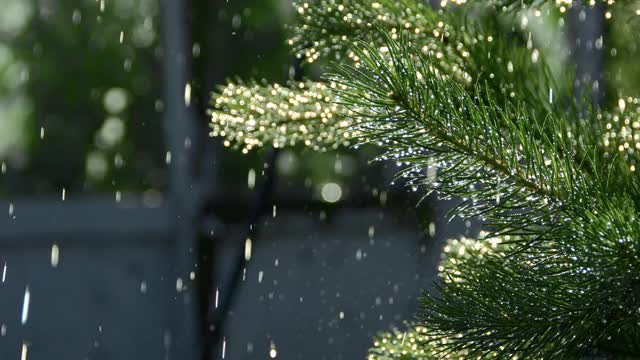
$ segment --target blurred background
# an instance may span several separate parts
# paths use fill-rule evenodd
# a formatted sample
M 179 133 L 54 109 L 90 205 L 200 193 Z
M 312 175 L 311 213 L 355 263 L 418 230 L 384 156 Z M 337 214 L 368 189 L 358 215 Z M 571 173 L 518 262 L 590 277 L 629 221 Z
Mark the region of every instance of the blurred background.
M 321 153 L 303 149 L 263 150 L 246 155 L 227 149 L 208 137 L 207 111 L 211 92 L 228 78 L 260 79 L 279 83 L 302 73 L 287 55 L 285 24 L 291 20 L 291 0 L 0 0 L 0 359 L 364 359 L 373 334 L 412 320 L 421 291 L 430 287 L 444 238 L 479 231 L 475 224 L 444 218 L 450 203 L 426 199 L 402 186 L 389 186 L 397 169 L 391 164 L 370 164 L 375 148 Z M 554 24 L 535 30 L 546 47 L 558 49 L 556 63 L 559 72 L 569 58 L 587 78 L 603 77 L 620 89 L 637 82 L 631 61 L 618 60 L 621 53 L 634 54 L 637 49 L 627 25 L 582 20 L 577 9 L 567 28 Z M 604 33 L 613 34 L 605 47 L 593 45 Z M 318 77 L 318 69 L 304 67 L 304 76 Z M 558 42 L 555 32 L 560 32 L 567 40 Z

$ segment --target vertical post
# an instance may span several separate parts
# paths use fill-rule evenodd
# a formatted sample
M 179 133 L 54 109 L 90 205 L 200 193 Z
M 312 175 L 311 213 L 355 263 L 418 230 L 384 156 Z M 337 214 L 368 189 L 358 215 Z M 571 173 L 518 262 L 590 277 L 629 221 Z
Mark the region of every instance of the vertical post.
M 172 219 L 175 223 L 175 247 L 173 251 L 176 267 L 172 273 L 176 276 L 176 293 L 174 310 L 171 359 L 200 359 L 201 339 L 196 320 L 197 306 L 194 286 L 186 286 L 190 279 L 190 272 L 194 270 L 198 234 L 197 217 L 198 205 L 197 192 L 194 187 L 195 163 L 192 149 L 196 126 L 194 114 L 190 106 L 191 62 L 191 44 L 187 18 L 190 3 L 185 0 L 160 0 L 161 16 L 161 37 L 164 54 L 163 63 L 165 107 L 165 137 L 168 151 L 167 158 L 169 169 L 169 201 Z

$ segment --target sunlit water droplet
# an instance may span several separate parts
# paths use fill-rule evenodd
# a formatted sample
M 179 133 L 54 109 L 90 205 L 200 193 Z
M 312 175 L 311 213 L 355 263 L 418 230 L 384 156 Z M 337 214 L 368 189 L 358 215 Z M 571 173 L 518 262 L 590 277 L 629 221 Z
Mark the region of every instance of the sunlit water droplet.
M 244 254 L 245 260 L 248 261 L 251 259 L 252 251 L 252 240 L 249 238 L 248 237 L 245 241 Z
M 28 315 L 30 303 L 30 291 L 28 285 L 25 289 L 25 291 L 23 299 L 23 304 L 21 318 L 21 324 L 25 325 L 28 319 Z
M 27 343 L 22 342 L 24 343 L 22 345 L 21 356 L 21 360 L 27 360 L 28 347 Z
M 325 202 L 332 203 L 339 201 L 342 197 L 342 189 L 339 184 L 330 182 L 323 185 L 321 190 L 321 194 L 322 198 Z
M 59 248 L 57 244 L 53 244 L 51 248 L 51 266 L 55 268 L 58 266 L 59 262 Z
M 256 180 L 256 173 L 254 169 L 249 169 L 247 177 L 247 185 L 250 190 L 252 190 L 255 188 Z
M 219 290 L 220 289 L 216 288 L 215 299 L 214 306 L 217 310 L 219 303 Z
M 184 97 L 185 105 L 188 106 L 190 105 L 191 99 L 191 86 L 188 82 L 185 86 L 184 93 Z

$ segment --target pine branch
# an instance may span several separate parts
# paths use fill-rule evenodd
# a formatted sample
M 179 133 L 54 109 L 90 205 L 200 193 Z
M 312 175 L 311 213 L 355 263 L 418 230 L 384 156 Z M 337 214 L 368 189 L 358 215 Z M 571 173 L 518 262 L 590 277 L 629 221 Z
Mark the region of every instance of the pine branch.
M 409 43 L 387 39 L 391 59 L 380 55 L 373 47 L 362 43 L 355 51 L 362 61 L 356 66 L 342 65 L 334 77 L 342 104 L 359 116 L 359 130 L 372 141 L 384 144 L 391 151 L 384 157 L 409 164 L 408 180 L 436 190 L 445 197 L 460 196 L 466 201 L 457 210 L 458 215 L 483 217 L 499 234 L 520 234 L 520 245 L 506 255 L 488 256 L 482 267 L 473 261 L 463 261 L 459 266 L 461 280 L 441 284 L 439 298 L 425 297 L 422 317 L 429 334 L 450 339 L 445 348 L 453 352 L 467 351 L 472 356 L 513 356 L 537 358 L 553 358 L 573 356 L 606 343 L 618 333 L 634 334 L 639 318 L 634 309 L 640 297 L 638 238 L 639 223 L 635 218 L 636 209 L 628 197 L 615 195 L 607 185 L 606 168 L 595 155 L 576 165 L 573 141 L 566 134 L 565 120 L 551 113 L 542 121 L 516 101 L 498 102 L 484 86 L 476 86 L 471 94 L 460 84 L 434 74 L 430 69 L 428 60 L 415 55 Z M 436 182 L 425 181 L 423 170 L 434 163 L 440 168 Z M 584 148 L 597 152 L 596 144 Z
M 521 103 L 505 101 L 500 105 L 485 86 L 478 86 L 470 93 L 460 84 L 433 74 L 429 61 L 415 53 L 410 44 L 389 39 L 390 60 L 382 56 L 370 45 L 362 44 L 355 51 L 362 61 L 358 66 L 342 65 L 331 79 L 336 83 L 337 95 L 344 106 L 352 110 L 358 120 L 358 132 L 366 135 L 371 142 L 382 144 L 390 150 L 382 159 L 394 159 L 407 165 L 404 175 L 412 185 L 423 185 L 438 192 L 446 198 L 460 196 L 466 201 L 457 209 L 462 216 L 481 216 L 500 231 L 508 228 L 515 233 L 530 233 L 535 227 L 552 220 L 564 203 L 574 201 L 577 193 L 590 193 L 592 186 L 579 165 L 574 162 L 574 152 L 564 130 L 564 121 L 551 114 L 541 121 Z M 434 164 L 440 168 L 437 181 L 431 183 L 424 175 L 424 169 Z
M 300 7 L 300 23 L 292 42 L 296 48 L 312 42 L 316 47 L 304 47 L 305 53 L 311 54 L 348 52 L 353 59 L 357 60 L 352 39 L 365 38 L 384 55 L 388 54 L 383 35 L 395 38 L 402 31 L 415 48 L 433 58 L 430 68 L 444 76 L 451 77 L 468 87 L 472 79 L 470 73 L 476 74 L 476 81 L 483 82 L 498 96 L 509 99 L 517 94 L 528 101 L 528 107 L 543 115 L 561 102 L 552 103 L 546 102 L 546 92 L 555 92 L 557 98 L 571 98 L 572 94 L 567 88 L 555 85 L 543 57 L 530 41 L 505 31 L 494 17 L 488 16 L 480 23 L 468 23 L 463 15 L 455 13 L 442 15 L 414 0 L 377 2 L 377 7 L 355 0 L 314 1 Z M 249 141 L 243 152 L 264 143 L 265 136 L 274 139 L 273 134 L 263 135 L 261 128 L 247 128 L 240 117 L 254 116 L 264 120 L 262 128 L 268 132 L 279 122 L 277 114 L 256 114 L 251 108 L 253 102 L 238 100 L 228 109 L 234 112 L 234 121 L 225 121 L 225 131 L 228 144 Z M 281 94 L 271 95 L 271 88 L 252 85 L 251 90 L 232 95 L 250 100 L 252 92 L 275 104 L 283 99 Z M 315 117 L 300 120 L 307 128 L 306 140 L 312 140 Z M 225 109 L 218 104 L 217 117 L 213 118 L 214 127 L 224 115 Z M 301 137 L 296 129 L 288 129 L 293 140 Z M 324 98 L 327 104 L 332 102 L 331 94 Z M 281 136 L 279 144 L 289 144 Z M 401 23 L 412 25 L 395 28 Z M 322 127 L 318 130 L 325 132 L 326 128 Z M 380 31 L 371 31 L 374 26 Z M 215 94 L 216 98 L 226 94 Z M 343 14 L 357 14 L 350 17 Z M 274 123 L 267 125 L 267 119 Z M 323 24 L 331 24 L 324 29 Z M 214 129 L 213 134 L 220 133 Z M 258 142 L 250 136 L 258 138 Z
M 224 137 L 224 146 L 242 147 L 242 152 L 246 153 L 253 148 L 268 145 L 275 147 L 293 146 L 301 144 L 320 151 L 341 146 L 348 146 L 353 135 L 349 129 L 352 124 L 348 111 L 335 103 L 326 84 L 308 81 L 303 82 L 291 82 L 288 86 L 252 84 L 248 85 L 228 83 L 226 87 L 221 87 L 213 100 L 214 110 L 210 111 L 212 129 L 210 135 Z
M 637 175 L 635 176 L 630 173 L 636 173 L 636 167 L 640 167 L 640 104 L 640 99 L 630 97 L 620 98 L 616 108 L 612 110 L 598 112 L 593 121 L 601 126 L 598 132 L 604 148 L 604 157 L 610 159 L 619 158 L 627 171 L 625 178 L 630 178 L 635 180 Z
M 573 358 L 590 353 L 595 349 L 605 349 L 610 355 L 639 354 L 640 326 L 637 305 L 640 300 L 640 280 L 637 275 L 640 265 L 638 231 L 640 227 L 635 217 L 637 210 L 629 200 L 619 198 L 607 199 L 590 199 L 597 204 L 590 210 L 580 206 L 564 212 L 568 222 L 550 231 L 563 234 L 531 251 L 505 255 L 496 254 L 487 256 L 480 266 L 475 262 L 464 261 L 457 265 L 462 281 L 441 283 L 438 297 L 427 294 L 423 300 L 420 317 L 433 337 L 451 339 L 443 349 L 454 352 L 468 351 L 470 355 L 481 357 L 498 353 L 499 357 L 538 358 Z
M 451 340 L 444 337 L 434 337 L 431 330 L 421 325 L 408 325 L 404 332 L 396 328 L 389 332 L 379 333 L 374 339 L 374 345 L 369 351 L 368 360 L 433 360 L 441 358 L 443 350 Z M 482 233 L 478 236 L 484 240 L 477 240 L 463 237 L 458 239 L 449 239 L 444 247 L 438 269 L 438 275 L 446 282 L 456 282 L 463 281 L 458 265 L 464 261 L 472 261 L 481 267 L 485 258 L 497 252 L 501 253 L 510 248 L 509 242 L 513 239 L 509 237 L 503 237 L 487 238 L 487 233 Z M 448 354 L 448 358 L 461 360 L 469 358 L 469 353 L 465 351 Z M 491 354 L 488 358 L 494 358 L 496 354 Z
M 400 31 L 405 31 L 414 43 L 419 44 L 418 50 L 426 54 L 430 54 L 442 60 L 435 66 L 445 73 L 453 75 L 461 79 L 470 79 L 470 74 L 463 71 L 467 52 L 464 44 L 457 40 L 455 34 L 459 30 L 449 23 L 461 17 L 440 14 L 418 0 L 381 0 L 373 1 L 351 0 L 313 0 L 293 3 L 297 13 L 297 23 L 289 28 L 292 34 L 288 42 L 297 57 L 311 63 L 325 56 L 338 61 L 349 59 L 354 62 L 359 61 L 352 50 L 355 43 L 365 39 L 381 47 L 385 44 L 379 33 L 384 32 L 391 37 L 396 37 Z
M 542 8 L 546 6 L 555 6 L 560 12 L 564 12 L 573 6 L 578 3 L 585 6 L 590 6 L 590 7 L 602 5 L 612 6 L 617 2 L 614 0 L 562 0 L 558 1 L 538 0 L 483 0 L 484 5 L 489 4 L 503 11 L 515 11 L 530 8 Z M 449 3 L 462 4 L 468 4 L 478 2 L 477 0 L 445 0 L 441 3 L 445 6 Z M 625 1 L 618 1 L 621 3 L 625 3 Z

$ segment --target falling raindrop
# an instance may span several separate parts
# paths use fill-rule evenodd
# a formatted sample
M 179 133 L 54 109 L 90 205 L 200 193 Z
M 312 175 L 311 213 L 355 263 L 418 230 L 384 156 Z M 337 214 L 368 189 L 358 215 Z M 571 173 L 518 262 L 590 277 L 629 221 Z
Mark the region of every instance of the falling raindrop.
M 431 237 L 435 236 L 436 232 L 436 226 L 435 222 L 430 222 L 428 226 L 428 232 L 430 237 Z
M 25 289 L 25 291 L 23 299 L 23 304 L 21 318 L 21 324 L 25 325 L 28 319 L 28 315 L 30 303 L 30 291 L 28 285 Z
M 222 348 L 222 352 L 221 356 L 223 360 L 224 359 L 226 354 L 226 337 L 223 337 Z
M 219 300 L 219 290 L 220 289 L 216 288 L 215 299 L 214 307 L 217 309 L 218 308 Z
M 187 107 L 190 106 L 191 100 L 191 86 L 188 82 L 185 86 L 184 93 L 184 98 L 185 104 Z
M 626 105 L 625 99 L 621 98 L 618 101 L 618 106 L 621 113 L 625 111 Z
M 252 168 L 253 169 L 249 169 L 247 177 L 247 185 L 250 190 L 252 190 L 255 188 L 256 180 L 256 173 L 254 169 Z
M 249 238 L 248 237 L 245 241 L 244 253 L 244 257 L 246 261 L 249 261 L 251 259 L 252 251 L 252 240 Z
M 59 262 L 59 248 L 57 244 L 53 244 L 51 248 L 51 266 L 55 268 L 58 266 Z

